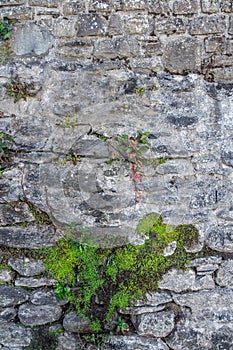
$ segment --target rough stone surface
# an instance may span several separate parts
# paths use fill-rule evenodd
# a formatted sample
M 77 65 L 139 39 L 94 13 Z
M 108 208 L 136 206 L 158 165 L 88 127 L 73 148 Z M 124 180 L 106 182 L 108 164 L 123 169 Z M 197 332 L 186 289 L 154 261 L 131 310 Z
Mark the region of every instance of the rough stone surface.
M 15 305 L 21 304 L 28 300 L 29 298 L 30 293 L 22 289 L 16 288 L 10 286 L 0 285 L 0 305 L 1 307 L 5 307 Z
M 3 324 L 5 325 L 0 325 L 0 342 L 3 346 L 15 348 L 22 346 L 27 346 L 30 344 L 31 340 L 31 330 L 14 324 Z
M 131 335 L 133 336 L 111 336 L 108 341 L 104 343 L 105 348 L 106 350 L 117 349 L 122 349 L 133 350 L 139 347 L 140 350 L 148 350 L 146 349 L 155 350 L 168 350 L 168 348 L 166 344 L 161 340 L 153 339 L 148 340 L 146 337 L 142 337 L 135 335 Z
M 68 303 L 67 297 L 61 300 L 56 297 L 54 290 L 48 289 L 50 288 L 45 288 L 47 289 L 37 290 L 31 294 L 30 300 L 32 304 L 39 305 L 64 305 Z
M 78 315 L 74 312 L 69 312 L 64 318 L 63 322 L 63 326 L 64 328 L 67 332 L 80 333 L 90 333 L 90 322 L 86 320 L 84 320 L 82 316 Z
M 136 317 L 133 321 L 135 327 L 138 335 L 146 337 L 161 337 L 161 338 L 165 337 L 169 334 L 170 334 L 174 327 L 174 313 L 171 311 L 160 311 L 162 312 L 142 314 Z
M 221 286 L 224 287 L 232 287 L 233 285 L 233 260 L 227 260 L 222 263 L 216 275 L 216 283 Z
M 53 279 L 44 278 L 40 278 L 26 277 L 22 277 L 20 278 L 16 278 L 15 282 L 15 286 L 26 287 L 31 288 L 45 286 L 54 286 L 57 281 Z
M 20 305 L 18 313 L 19 318 L 21 323 L 28 326 L 33 326 L 44 325 L 58 320 L 61 316 L 62 311 L 60 307 L 59 306 L 47 305 L 42 305 L 22 304 L 24 305 Z
M 194 291 L 204 289 L 211 289 L 215 288 L 215 285 L 213 280 L 211 276 L 196 277 L 196 275 L 194 271 L 190 269 L 186 271 L 181 271 L 174 269 L 173 269 L 163 276 L 163 277 L 158 283 L 158 287 L 161 289 L 165 289 L 177 292 L 177 293 L 182 292 L 189 290 L 193 290 Z
M 18 258 L 10 258 L 8 262 L 8 265 L 13 269 L 19 273 L 20 275 L 30 277 L 28 276 L 33 276 L 38 275 L 45 271 L 45 267 L 43 262 L 40 260 L 37 261 L 33 259 L 25 257 L 22 257 Z

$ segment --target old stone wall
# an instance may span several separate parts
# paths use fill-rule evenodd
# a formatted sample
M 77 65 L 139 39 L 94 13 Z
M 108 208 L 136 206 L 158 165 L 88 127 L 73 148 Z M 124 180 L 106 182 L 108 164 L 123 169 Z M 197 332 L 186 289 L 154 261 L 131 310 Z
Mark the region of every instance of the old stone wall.
M 36 337 L 46 338 L 49 327 L 59 334 L 57 350 L 80 349 L 84 346 L 78 334 L 91 332 L 67 305 L 67 300 L 59 301 L 53 292 L 54 280 L 43 277 L 44 264 L 29 257 L 27 250 L 47 247 L 55 244 L 66 232 L 66 227 L 72 224 L 72 235 L 78 240 L 85 227 L 95 245 L 107 247 L 143 243 L 146 239 L 137 229 L 139 221 L 151 213 L 159 213 L 165 222 L 172 225 L 192 224 L 199 230 L 199 242 L 192 248 L 193 252 L 199 251 L 205 246 L 212 249 L 214 255 L 192 260 L 185 271 L 170 269 L 160 282 L 156 293 L 148 291 L 147 299 L 124 312 L 131 321 L 135 330 L 124 336 L 114 335 L 103 345 L 103 349 L 204 350 L 233 350 L 233 330 L 232 290 L 233 282 L 233 202 L 232 198 L 233 134 L 233 0 L 39 0 L 0 0 L 0 22 L 13 29 L 6 39 L 0 25 L 0 238 L 2 265 L 0 276 L 0 349 L 23 349 L 33 344 Z M 11 257 L 12 248 L 18 254 Z

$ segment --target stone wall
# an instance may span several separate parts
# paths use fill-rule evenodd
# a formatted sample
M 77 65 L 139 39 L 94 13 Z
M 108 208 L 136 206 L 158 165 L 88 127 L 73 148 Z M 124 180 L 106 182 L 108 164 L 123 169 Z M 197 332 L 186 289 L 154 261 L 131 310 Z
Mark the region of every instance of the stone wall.
M 0 16 L 11 21 L 11 39 L 0 41 L 0 142 L 1 148 L 0 189 L 0 239 L 3 261 L 12 248 L 18 249 L 19 257 L 9 259 L 0 274 L 0 348 L 17 350 L 33 344 L 36 334 L 47 334 L 48 327 L 60 332 L 57 350 L 82 349 L 78 334 L 86 331 L 80 318 L 68 310 L 66 302 L 57 300 L 52 289 L 55 281 L 37 277 L 45 271 L 43 264 L 28 257 L 27 250 L 47 247 L 55 244 L 66 232 L 66 226 L 72 224 L 74 239 L 79 239 L 83 228 L 87 229 L 96 244 L 111 247 L 128 243 L 143 243 L 146 238 L 137 231 L 139 221 L 149 213 L 159 213 L 165 222 L 172 225 L 191 224 L 199 229 L 199 242 L 193 249 L 194 253 L 207 245 L 215 254 L 191 262 L 187 271 L 171 270 L 160 280 L 158 292 L 148 293 L 147 299 L 127 311 L 135 331 L 126 336 L 114 336 L 104 345 L 105 349 L 139 349 L 168 350 L 216 349 L 232 350 L 233 337 L 232 318 L 232 290 L 233 216 L 232 185 L 233 65 L 233 2 L 229 0 L 75 0 L 0 0 Z M 148 133 L 148 149 L 142 152 L 135 142 L 139 130 Z M 43 213 L 44 220 L 37 220 L 36 213 Z

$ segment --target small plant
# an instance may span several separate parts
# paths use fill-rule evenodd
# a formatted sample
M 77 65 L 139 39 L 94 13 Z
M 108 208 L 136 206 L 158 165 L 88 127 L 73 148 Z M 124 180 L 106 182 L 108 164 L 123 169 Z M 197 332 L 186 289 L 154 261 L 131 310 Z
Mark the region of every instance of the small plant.
M 115 322 L 116 328 L 116 332 L 123 335 L 127 332 L 129 331 L 129 325 L 121 318 L 120 318 L 116 321 Z
M 6 84 L 6 86 L 7 92 L 9 96 L 14 98 L 14 103 L 18 102 L 21 99 L 26 100 L 27 97 L 31 97 L 35 96 L 35 92 L 33 92 L 34 88 L 35 88 L 34 83 L 30 83 L 24 82 L 20 80 L 19 76 L 17 76 L 13 79 L 12 79 L 10 83 Z
M 86 344 L 90 343 L 96 345 L 100 349 L 103 343 L 111 334 L 100 333 L 98 334 L 94 333 L 92 334 L 87 334 L 82 336 L 82 338 L 85 342 Z
M 145 87 L 144 86 L 140 86 L 138 84 L 135 88 L 135 93 L 138 95 L 142 95 L 145 91 Z
M 4 17 L 2 22 L 0 24 L 0 40 L 6 40 L 10 39 L 12 29 L 11 22 L 8 18 Z
M 56 283 L 55 289 L 55 293 L 58 299 L 62 299 L 61 300 L 65 298 L 65 297 L 69 298 L 71 295 L 71 290 L 69 286 L 65 286 L 59 283 L 57 285 Z
M 66 156 L 66 160 L 69 161 L 70 161 L 75 165 L 80 161 L 81 157 L 75 153 L 67 153 Z
M 9 161 L 9 155 L 13 145 L 13 138 L 9 135 L 2 132 L 0 132 L 0 162 L 1 160 L 0 167 L 0 177 L 2 177 L 3 165 L 5 162 Z
M 65 119 L 61 120 L 58 120 L 56 123 L 56 125 L 61 127 L 64 128 L 72 128 L 79 125 L 77 121 L 77 117 L 73 117 L 72 120 L 69 114 L 66 114 Z

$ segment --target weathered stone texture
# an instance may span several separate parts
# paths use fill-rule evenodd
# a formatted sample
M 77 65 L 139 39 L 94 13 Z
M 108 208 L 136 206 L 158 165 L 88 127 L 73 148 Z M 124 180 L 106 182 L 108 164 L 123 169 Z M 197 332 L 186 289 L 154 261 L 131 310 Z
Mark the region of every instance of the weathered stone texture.
M 82 316 L 80 315 L 78 315 L 74 312 L 70 312 L 64 317 L 63 324 L 64 329 L 68 332 L 79 333 L 90 333 L 90 323 L 88 320 L 84 320 Z
M 182 0 L 178 0 L 174 2 L 173 7 L 173 12 L 176 14 L 182 15 L 195 14 L 198 12 L 198 4 L 197 0 L 187 0 L 189 1 Z
M 20 275 L 29 277 L 30 276 L 38 275 L 45 271 L 45 267 L 44 263 L 40 260 L 37 261 L 33 259 L 30 259 L 26 257 L 14 258 L 13 257 L 9 259 L 8 264 L 11 267 L 19 273 Z
M 24 347 L 29 345 L 32 337 L 31 330 L 14 324 L 8 324 L 4 325 L 0 325 L 0 342 L 3 346 L 12 348 L 16 348 L 21 346 Z
M 155 34 L 159 33 L 170 34 L 179 33 L 183 33 L 186 31 L 185 20 L 181 18 L 173 17 L 166 17 L 162 16 L 164 17 L 157 17 L 155 18 L 154 31 Z
M 47 324 L 58 320 L 61 316 L 62 311 L 60 307 L 59 306 L 45 305 L 41 305 L 43 306 L 38 305 L 24 304 L 19 307 L 18 315 L 21 323 L 24 325 L 31 326 L 35 326 Z
M 28 300 L 29 298 L 30 293 L 22 289 L 16 288 L 9 286 L 0 285 L 0 306 L 2 307 L 6 307 L 21 304 Z
M 106 30 L 107 24 L 107 23 L 104 17 L 98 14 L 81 14 L 79 15 L 78 16 L 78 28 L 77 35 L 80 36 L 87 36 L 98 35 L 102 33 Z
M 215 13 L 219 11 L 220 3 L 220 1 L 218 0 L 201 0 L 201 4 L 202 12 L 207 13 Z
M 226 20 L 225 16 L 222 15 L 210 16 L 205 15 L 205 16 L 194 17 L 190 24 L 190 28 L 189 31 L 191 35 L 215 34 L 220 33 L 224 33 L 226 28 Z

